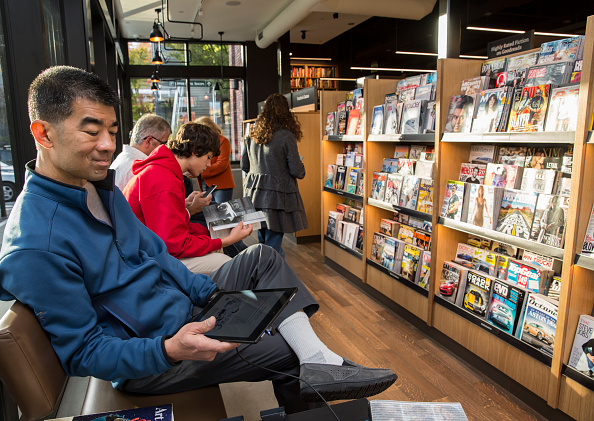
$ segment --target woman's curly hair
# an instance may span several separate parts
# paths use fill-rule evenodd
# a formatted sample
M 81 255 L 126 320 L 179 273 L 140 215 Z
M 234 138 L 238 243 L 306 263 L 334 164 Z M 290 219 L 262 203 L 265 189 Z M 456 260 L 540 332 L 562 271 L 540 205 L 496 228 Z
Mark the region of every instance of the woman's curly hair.
M 270 94 L 266 100 L 263 108 L 256 120 L 254 127 L 250 132 L 249 137 L 259 144 L 266 144 L 271 141 L 273 133 L 282 129 L 286 129 L 292 132 L 295 136 L 297 141 L 301 140 L 303 136 L 300 125 L 289 108 L 288 102 L 285 96 L 278 94 Z
M 179 129 L 174 139 L 170 139 L 167 143 L 167 146 L 175 156 L 188 158 L 194 155 L 200 157 L 212 152 L 214 157 L 220 155 L 220 140 L 218 134 L 211 128 L 205 124 L 193 122 L 189 122 L 182 125 Z

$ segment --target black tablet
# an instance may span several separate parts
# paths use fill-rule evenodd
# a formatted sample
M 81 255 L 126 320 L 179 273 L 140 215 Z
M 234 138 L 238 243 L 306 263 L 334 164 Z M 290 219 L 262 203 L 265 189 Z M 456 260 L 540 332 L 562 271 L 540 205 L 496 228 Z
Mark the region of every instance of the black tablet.
M 202 321 L 212 316 L 216 317 L 216 323 L 214 328 L 205 334 L 205 336 L 225 342 L 247 343 L 257 343 L 269 328 L 296 293 L 298 288 L 290 288 L 235 291 L 222 291 L 198 314 L 193 317 L 191 321 Z

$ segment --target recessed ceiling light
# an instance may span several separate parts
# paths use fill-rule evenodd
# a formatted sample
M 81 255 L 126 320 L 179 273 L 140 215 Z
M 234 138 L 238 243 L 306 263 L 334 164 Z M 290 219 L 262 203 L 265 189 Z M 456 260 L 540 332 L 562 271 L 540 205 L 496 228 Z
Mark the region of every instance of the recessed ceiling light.
M 396 51 L 396 54 L 413 55 L 431 56 L 435 56 L 439 55 L 437 53 L 421 52 L 416 52 L 400 51 Z
M 475 27 L 471 26 L 467 26 L 466 29 L 469 30 L 489 31 L 494 32 L 515 33 L 519 34 L 524 33 L 525 33 L 525 31 L 519 30 L 501 29 L 495 28 Z
M 227 0 L 226 5 L 231 6 L 239 6 L 241 3 L 241 1 L 228 1 Z
M 407 71 L 414 72 L 426 72 L 428 73 L 437 71 L 435 69 L 431 70 L 425 69 L 420 69 L 398 68 L 391 68 L 369 67 L 350 67 L 350 69 L 355 70 L 361 70 L 382 71 L 399 71 L 403 72 Z

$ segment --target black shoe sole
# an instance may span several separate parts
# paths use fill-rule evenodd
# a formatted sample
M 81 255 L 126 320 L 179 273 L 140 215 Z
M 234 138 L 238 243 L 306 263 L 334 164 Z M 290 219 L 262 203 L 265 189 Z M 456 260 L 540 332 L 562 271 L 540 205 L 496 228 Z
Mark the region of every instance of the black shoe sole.
M 360 399 L 378 394 L 389 388 L 397 379 L 397 374 L 380 382 L 369 384 L 369 382 L 351 383 L 336 383 L 316 385 L 311 385 L 326 401 L 341 400 Z M 308 384 L 303 383 L 300 393 L 301 399 L 307 402 L 318 402 L 322 400 Z

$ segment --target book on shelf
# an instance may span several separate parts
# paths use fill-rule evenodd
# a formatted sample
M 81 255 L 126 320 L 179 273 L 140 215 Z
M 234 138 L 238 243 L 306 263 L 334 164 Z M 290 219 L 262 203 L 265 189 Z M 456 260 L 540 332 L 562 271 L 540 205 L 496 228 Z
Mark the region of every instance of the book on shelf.
M 381 258 L 383 253 L 383 249 L 385 241 L 386 235 L 378 232 L 375 232 L 373 235 L 370 259 L 376 263 L 381 264 Z
M 569 207 L 569 197 L 546 194 L 539 194 L 534 214 L 534 218 L 531 232 L 530 239 L 539 243 L 559 248 L 563 248 L 565 235 L 565 229 Z
M 423 117 L 423 126 L 422 133 L 432 133 L 435 131 L 436 111 L 436 101 L 428 101 L 425 111 L 425 115 Z
M 550 298 L 554 299 L 558 301 L 560 297 L 561 289 L 561 278 L 558 276 L 553 276 L 553 277 L 550 283 L 547 287 L 546 291 L 546 295 Z
M 342 221 L 344 216 L 343 213 L 336 211 L 329 211 L 328 222 L 327 226 L 326 235 L 334 239 L 336 238 L 338 224 Z
M 508 269 L 507 281 L 513 284 L 527 289 L 536 293 L 544 293 L 549 280 L 553 275 L 553 271 L 530 263 L 518 260 L 511 260 Z
M 550 194 L 554 193 L 556 190 L 556 185 L 558 178 L 559 172 L 554 170 L 548 169 L 525 168 L 523 171 L 520 189 L 526 191 L 531 191 L 539 193 Z
M 364 230 L 364 229 L 362 224 L 358 224 L 358 233 L 355 246 L 355 249 L 362 253 L 363 244 Z
M 454 304 L 455 304 L 459 289 L 459 286 L 465 284 L 465 279 L 468 273 L 468 268 L 454 262 L 445 261 L 443 265 L 440 277 L 438 295 L 444 299 Z
M 492 286 L 493 282 L 497 279 L 477 271 L 469 270 L 466 277 L 464 286 L 460 286 L 461 293 L 458 295 L 456 305 L 467 310 L 476 316 L 486 320 L 488 306 L 490 301 Z
M 343 219 L 344 219 L 348 218 L 348 214 L 350 209 L 351 209 L 351 206 L 345 203 L 337 203 L 336 207 L 336 211 L 342 213 L 344 217 Z
M 392 205 L 400 206 L 400 195 L 404 178 L 405 176 L 398 174 L 392 173 L 388 174 L 387 178 L 386 193 L 385 191 L 384 201 Z
M 423 119 L 427 105 L 427 100 L 412 100 L 410 101 L 404 102 L 403 110 L 401 120 L 401 128 L 400 133 L 407 134 L 420 134 L 423 130 Z
M 590 213 L 590 214 L 585 234 L 581 252 L 583 254 L 592 257 L 594 252 L 594 205 Z
M 345 189 L 347 193 L 355 194 L 356 192 L 358 181 L 359 175 L 362 171 L 358 168 L 354 167 L 348 167 L 348 173 L 346 187 Z
M 342 221 L 337 222 L 337 227 L 335 236 L 334 240 L 339 241 L 337 242 L 341 243 L 343 242 L 344 234 L 344 221 L 340 220 Z
M 542 43 L 540 47 L 539 57 L 537 63 L 540 64 L 561 61 L 561 62 L 580 59 L 583 53 L 583 45 L 585 37 L 581 35 L 548 42 Z
M 346 184 L 347 168 L 346 166 L 342 165 L 337 165 L 336 170 L 336 175 L 335 179 L 334 188 L 336 190 L 344 190 Z
M 394 150 L 394 154 L 393 158 L 409 158 L 409 153 L 410 147 L 407 145 L 396 145 Z
M 373 107 L 372 122 L 370 133 L 375 135 L 383 133 L 384 113 L 384 106 L 385 105 L 381 104 Z
M 398 233 L 400 226 L 400 224 L 396 221 L 389 219 L 384 218 L 380 220 L 380 230 L 379 228 L 380 233 L 384 234 L 391 237 L 395 237 L 399 234 Z
M 416 210 L 423 213 L 429 214 L 433 214 L 433 186 L 434 180 L 431 178 L 420 178 L 417 203 Z
M 336 117 L 335 117 L 338 122 L 337 125 L 337 131 L 335 131 L 335 135 L 342 135 L 346 134 L 347 126 L 347 114 L 346 103 L 347 102 L 343 101 L 338 103 L 337 108 Z
M 435 164 L 433 161 L 422 160 L 418 160 L 415 165 L 415 170 L 414 175 L 418 177 L 425 178 L 433 178 L 434 174 L 434 170 Z
M 549 104 L 545 126 L 545 131 L 576 131 L 578 110 L 579 90 L 578 84 L 572 86 L 568 86 L 553 88 L 551 92 L 550 104 Z
M 356 133 L 357 128 L 359 120 L 360 110 L 356 109 L 353 109 L 348 112 L 348 120 L 347 124 L 346 135 L 355 135 Z
M 383 172 L 374 172 L 373 175 L 371 197 L 373 199 L 382 201 L 384 200 L 387 181 L 387 173 Z
M 427 250 L 424 250 L 419 261 L 415 279 L 415 283 L 424 289 L 428 290 L 429 286 L 430 275 L 431 257 L 431 252 Z
M 416 210 L 419 191 L 420 181 L 418 177 L 411 175 L 405 175 L 403 181 L 399 200 L 400 198 L 399 206 L 413 210 Z
M 355 249 L 357 239 L 359 231 L 359 224 L 351 222 L 347 222 L 343 221 L 343 235 L 342 242 L 345 246 L 350 248 Z
M 521 325 L 519 325 L 516 334 L 522 341 L 531 345 L 547 355 L 552 356 L 555 339 L 557 318 L 558 314 L 558 303 L 548 297 L 541 294 L 533 293 L 529 293 L 526 303 Z
M 553 85 L 557 86 L 569 83 L 573 67 L 573 62 L 553 62 L 555 63 L 539 64 L 528 68 L 525 84 L 525 87 L 544 85 Z
M 415 168 L 417 160 L 413 159 L 398 158 L 397 169 L 397 173 L 403 175 L 414 175 L 415 173 Z
M 385 113 L 384 111 L 385 118 L 383 126 L 384 134 L 395 134 L 399 133 L 399 129 L 400 115 L 396 102 L 390 102 L 385 105 Z
M 502 87 L 481 92 L 478 98 L 478 104 L 476 114 L 473 121 L 471 132 L 476 133 L 494 132 L 499 131 L 500 122 L 506 103 L 506 99 L 510 93 L 510 89 L 506 87 Z
M 447 180 L 442 208 L 440 216 L 458 221 L 460 221 L 463 215 L 464 194 L 465 188 L 465 183 L 455 180 Z
M 561 170 L 563 162 L 563 157 L 567 148 L 565 147 L 543 147 L 537 146 L 535 147 L 528 147 L 526 153 L 525 168 L 550 169 L 557 170 L 557 171 Z
M 444 133 L 470 133 L 475 111 L 476 95 L 455 95 L 450 98 L 446 119 L 446 124 L 444 128 Z
M 568 366 L 573 368 L 589 377 L 594 378 L 594 317 L 584 314 L 579 317 L 568 363 Z
M 508 58 L 506 66 L 506 70 L 511 71 L 523 69 L 537 64 L 538 59 L 539 55 L 539 52 L 532 52 Z
M 336 113 L 337 112 L 333 111 L 332 112 L 328 112 L 326 118 L 325 135 L 334 135 L 335 125 Z
M 544 131 L 544 125 L 549 99 L 551 84 L 538 84 L 540 85 L 529 86 L 518 88 L 514 91 L 513 101 L 510 110 L 510 114 L 507 131 L 512 132 L 529 132 Z
M 384 242 L 383 250 L 381 257 L 381 265 L 391 271 L 394 271 L 395 267 L 396 251 L 398 247 L 396 239 L 392 237 L 386 236 Z
M 510 189 L 516 189 L 520 188 L 524 167 L 502 164 L 487 163 L 484 184 L 497 187 L 502 187 Z
M 494 145 L 488 145 L 477 144 L 471 145 L 468 162 L 472 163 L 487 164 L 494 161 L 496 157 L 498 148 Z
M 524 192 L 519 190 L 505 189 L 499 213 L 498 222 L 496 230 L 501 233 L 526 239 L 529 239 L 536 205 L 536 202 L 538 194 L 533 192 Z
M 229 235 L 230 231 L 241 222 L 246 225 L 251 224 L 254 229 L 260 229 L 261 223 L 266 221 L 266 215 L 261 211 L 256 211 L 250 197 L 242 197 L 218 204 L 210 205 L 203 208 L 203 213 L 212 238 L 223 238 Z
M 468 191 L 468 213 L 466 222 L 482 228 L 486 228 L 491 230 L 495 230 L 498 222 L 498 215 L 503 195 L 503 188 L 489 185 L 470 184 Z
M 414 241 L 414 234 L 416 230 L 413 227 L 406 225 L 401 224 L 398 232 L 397 239 L 407 244 L 411 244 L 412 245 Z
M 513 165 L 523 167 L 525 166 L 527 147 L 523 146 L 500 146 L 498 150 L 497 158 L 496 163 L 500 164 Z
M 487 166 L 483 164 L 462 163 L 461 166 L 459 178 L 459 181 L 467 183 L 478 184 L 484 184 L 485 174 Z
M 400 275 L 409 281 L 414 282 L 416 273 L 418 266 L 423 250 L 410 244 L 406 244 L 402 255 L 402 259 Z
M 346 220 L 354 223 L 358 223 L 359 222 L 361 210 L 353 207 L 351 207 L 348 211 L 348 212 L 345 216 Z
M 107 421 L 111 420 L 118 421 L 136 420 L 149 421 L 174 421 L 174 417 L 172 404 L 164 404 L 162 405 L 150 406 L 137 408 L 116 410 L 112 411 L 82 415 L 51 419 L 47 421 Z
M 521 319 L 524 302 L 528 294 L 527 290 L 502 280 L 497 279 L 493 281 L 492 292 L 488 312 L 487 321 L 505 332 L 513 336 Z
M 326 178 L 325 180 L 324 187 L 333 188 L 335 183 L 336 171 L 336 165 L 331 164 L 327 166 Z
M 428 233 L 419 229 L 416 229 L 413 235 L 413 245 L 425 251 L 429 251 L 431 247 L 431 234 Z

